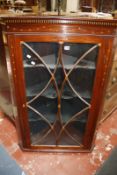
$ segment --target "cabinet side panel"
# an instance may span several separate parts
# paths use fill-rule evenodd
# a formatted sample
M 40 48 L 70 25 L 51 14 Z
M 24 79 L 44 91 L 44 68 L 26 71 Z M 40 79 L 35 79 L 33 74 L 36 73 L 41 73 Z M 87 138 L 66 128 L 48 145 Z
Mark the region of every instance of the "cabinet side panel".
M 5 45 L 3 40 L 2 27 L 0 24 L 0 107 L 4 114 L 8 116 L 13 122 L 14 120 L 14 119 L 12 107 L 11 92 L 9 80 L 8 74 L 9 64 L 7 64 L 7 59 L 9 59 L 5 52 Z

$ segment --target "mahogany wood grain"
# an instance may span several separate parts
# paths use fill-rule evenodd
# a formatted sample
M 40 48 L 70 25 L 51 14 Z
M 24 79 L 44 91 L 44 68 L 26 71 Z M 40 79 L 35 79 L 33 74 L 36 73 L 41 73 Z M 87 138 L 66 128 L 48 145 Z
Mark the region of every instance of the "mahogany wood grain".
M 111 69 L 114 55 L 115 47 L 114 42 L 116 37 L 117 27 L 117 20 L 109 20 L 91 19 L 67 18 L 61 17 L 57 18 L 51 17 L 43 17 L 31 16 L 29 17 L 15 17 L 3 18 L 3 22 L 6 24 L 5 31 L 8 38 L 8 43 L 10 52 L 11 60 L 14 90 L 14 95 L 16 99 L 16 104 L 18 111 L 17 116 L 17 127 L 19 135 L 19 141 L 21 146 L 24 150 L 47 151 L 62 151 L 67 152 L 90 151 L 92 148 L 95 135 L 96 127 L 99 115 L 103 101 L 103 97 L 104 97 L 109 73 Z M 23 65 L 22 58 L 22 51 L 20 45 L 22 41 L 25 42 L 58 42 L 88 43 L 97 44 L 99 45 L 99 52 L 96 72 L 94 84 L 93 89 L 93 94 L 91 104 L 91 108 L 89 112 L 89 115 L 85 133 L 83 140 L 83 147 L 75 146 L 35 146 L 31 145 L 30 132 L 28 120 L 28 116 L 26 104 L 26 93 L 24 75 Z

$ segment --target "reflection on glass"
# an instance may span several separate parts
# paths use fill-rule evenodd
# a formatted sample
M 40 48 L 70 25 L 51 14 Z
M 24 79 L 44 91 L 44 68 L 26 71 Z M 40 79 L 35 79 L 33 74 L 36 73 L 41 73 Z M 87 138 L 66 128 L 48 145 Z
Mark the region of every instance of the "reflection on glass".
M 56 43 L 46 42 L 26 42 L 22 43 L 23 57 L 24 72 L 25 76 L 26 92 L 27 101 L 28 117 L 30 129 L 31 143 L 33 145 L 53 145 L 78 146 L 83 144 L 83 139 L 85 132 L 85 128 L 87 123 L 88 115 L 91 105 L 91 100 L 97 60 L 98 52 L 98 44 L 67 43 L 61 44 Z

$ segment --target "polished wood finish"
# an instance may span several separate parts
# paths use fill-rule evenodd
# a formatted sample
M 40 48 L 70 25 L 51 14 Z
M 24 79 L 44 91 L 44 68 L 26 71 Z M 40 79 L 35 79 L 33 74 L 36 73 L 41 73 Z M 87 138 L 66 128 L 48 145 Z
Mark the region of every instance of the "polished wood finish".
M 95 135 L 96 127 L 99 115 L 103 101 L 103 96 L 104 98 L 109 73 L 111 69 L 116 46 L 115 41 L 117 29 L 117 20 L 97 19 L 83 19 L 79 18 L 51 17 L 47 17 L 30 16 L 26 17 L 11 17 L 3 18 L 2 20 L 5 25 L 5 31 L 8 38 L 8 44 L 10 52 L 10 60 L 12 68 L 13 78 L 14 91 L 18 113 L 16 113 L 17 122 L 17 126 L 20 137 L 19 136 L 20 142 L 21 147 L 25 150 L 30 150 L 53 151 L 76 152 L 81 151 L 89 151 L 93 146 L 93 140 Z M 59 146 L 53 146 L 55 147 L 47 146 L 35 146 L 31 145 L 30 134 L 27 112 L 26 101 L 26 97 L 24 75 L 22 61 L 22 57 L 20 45 L 21 41 L 25 42 L 29 41 L 34 42 L 44 41 L 59 42 L 97 43 L 99 46 L 99 52 L 95 80 L 93 90 L 93 95 L 91 103 L 91 109 L 90 109 L 88 121 L 85 134 L 83 141 L 83 147 L 77 147 L 69 146 L 71 147 Z
M 9 81 L 8 72 L 7 66 L 9 66 L 9 58 L 7 54 L 6 56 L 5 49 L 5 45 L 3 39 L 2 28 L 2 24 L 0 24 L 0 109 L 5 115 L 9 116 L 9 117 L 14 123 L 14 118 L 12 105 L 12 101 L 10 85 Z M 10 69 L 9 71 L 9 76 L 10 74 Z

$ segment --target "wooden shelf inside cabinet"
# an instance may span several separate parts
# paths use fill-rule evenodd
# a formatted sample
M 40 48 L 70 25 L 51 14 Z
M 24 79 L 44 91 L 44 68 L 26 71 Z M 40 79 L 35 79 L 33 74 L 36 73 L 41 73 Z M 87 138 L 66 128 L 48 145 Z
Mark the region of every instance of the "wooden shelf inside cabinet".
M 66 17 L 58 16 L 60 17 L 30 16 L 21 16 L 19 17 L 6 17 L 2 18 L 5 25 L 4 30 L 8 38 L 8 45 L 11 57 L 12 70 L 13 74 L 12 76 L 14 89 L 14 96 L 18 112 L 17 113 L 17 127 L 19 135 L 19 138 L 21 145 L 24 150 L 33 150 L 59 152 L 63 151 L 68 152 L 89 152 L 93 145 L 93 139 L 95 135 L 95 131 L 100 112 L 107 83 L 108 76 L 113 60 L 112 53 L 114 53 L 116 45 L 114 45 L 116 41 L 117 20 L 80 18 L 76 17 Z
M 61 57 L 64 65 L 64 68 L 69 70 L 70 69 L 74 66 L 75 69 L 79 68 L 84 69 L 96 69 L 94 60 L 93 60 L 86 58 L 82 60 L 77 64 L 76 65 L 77 59 L 77 57 L 64 54 L 63 53 Z M 45 67 L 44 63 L 43 65 L 41 61 L 41 60 L 38 59 L 34 56 L 30 54 L 26 54 L 24 60 L 24 66 L 25 68 L 30 67 L 35 67 L 33 68 L 40 67 Z M 55 69 L 55 67 L 57 63 L 58 57 L 56 55 L 52 54 L 51 55 L 43 56 L 42 59 L 47 66 L 51 69 Z M 58 66 L 61 67 L 61 66 L 60 62 Z

